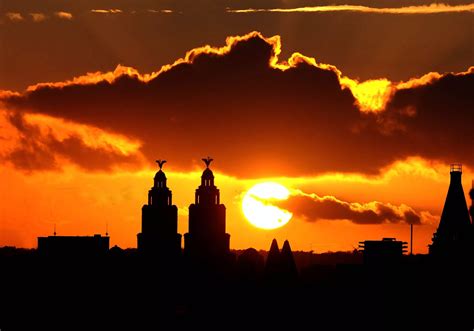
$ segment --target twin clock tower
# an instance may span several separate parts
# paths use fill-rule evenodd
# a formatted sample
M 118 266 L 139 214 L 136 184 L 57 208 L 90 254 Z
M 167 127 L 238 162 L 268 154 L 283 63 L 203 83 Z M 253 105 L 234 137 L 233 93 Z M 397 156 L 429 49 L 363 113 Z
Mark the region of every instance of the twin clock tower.
M 202 160 L 206 166 L 201 177 L 201 184 L 195 192 L 195 202 L 189 206 L 189 230 L 184 236 L 184 256 L 194 260 L 218 260 L 228 257 L 230 253 L 230 236 L 226 231 L 226 210 L 224 205 L 220 203 L 220 193 L 214 182 L 214 175 L 209 166 L 213 160 L 209 157 Z M 178 222 L 177 206 L 172 204 L 172 194 L 166 183 L 167 178 L 162 170 L 165 160 L 156 160 L 160 168 L 154 178 L 154 185 L 148 192 L 148 203 L 142 207 L 142 232 L 138 234 L 138 251 L 143 254 L 166 258 L 177 258 L 181 253 L 181 236 L 178 232 L 177 226 Z

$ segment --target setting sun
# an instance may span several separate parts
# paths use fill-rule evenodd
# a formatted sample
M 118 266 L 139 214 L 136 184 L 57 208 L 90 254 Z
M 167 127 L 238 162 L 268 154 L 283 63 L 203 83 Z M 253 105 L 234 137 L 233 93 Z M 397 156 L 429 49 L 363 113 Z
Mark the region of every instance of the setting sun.
M 289 190 L 280 184 L 269 182 L 255 184 L 251 189 L 247 191 L 243 199 L 242 204 L 243 213 L 249 222 L 256 227 L 269 230 L 281 227 L 288 223 L 293 214 L 272 204 L 271 202 L 277 200 L 286 200 L 289 195 Z

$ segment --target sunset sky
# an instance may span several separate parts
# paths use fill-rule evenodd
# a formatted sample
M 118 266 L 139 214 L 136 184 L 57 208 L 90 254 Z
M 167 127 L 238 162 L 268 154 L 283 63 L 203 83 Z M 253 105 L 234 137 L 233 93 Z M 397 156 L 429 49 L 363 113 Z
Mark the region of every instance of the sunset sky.
M 293 249 L 319 252 L 355 249 L 361 240 L 388 237 L 409 241 L 409 223 L 415 224 L 414 252 L 425 253 L 438 223 L 449 183 L 449 163 L 463 163 L 463 183 L 466 196 L 474 176 L 474 3 L 467 1 L 447 1 L 442 4 L 419 0 L 389 1 L 326 0 L 159 1 L 143 0 L 61 1 L 3 0 L 0 9 L 0 183 L 0 246 L 36 247 L 36 237 L 52 234 L 55 223 L 59 235 L 87 235 L 104 232 L 107 223 L 112 245 L 136 248 L 136 234 L 140 232 L 141 210 L 156 171 L 155 159 L 168 159 L 164 169 L 179 212 L 179 233 L 187 232 L 187 208 L 193 201 L 203 168 L 202 157 L 212 156 L 216 182 L 227 210 L 227 232 L 231 234 L 231 248 L 268 249 L 272 238 L 289 240 Z M 245 192 L 256 184 L 269 181 L 280 183 L 290 190 L 290 199 L 277 203 L 294 215 L 288 224 L 274 231 L 255 228 L 244 217 L 241 204 Z

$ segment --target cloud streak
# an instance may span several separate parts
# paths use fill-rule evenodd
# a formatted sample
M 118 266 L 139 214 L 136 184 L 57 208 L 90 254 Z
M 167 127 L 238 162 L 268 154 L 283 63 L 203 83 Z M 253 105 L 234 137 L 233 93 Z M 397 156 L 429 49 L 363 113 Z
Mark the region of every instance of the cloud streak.
M 351 202 L 344 201 L 332 196 L 319 196 L 316 194 L 309 194 L 299 191 L 295 191 L 288 200 L 277 202 L 280 207 L 286 209 L 291 212 L 296 216 L 310 222 L 314 222 L 320 220 L 347 220 L 357 224 L 369 224 L 396 223 L 405 222 L 411 224 L 419 224 L 423 222 L 425 218 L 430 219 L 431 214 L 428 212 L 419 212 L 404 204 L 396 205 L 375 201 L 365 203 Z
M 320 6 L 312 6 L 292 8 L 259 8 L 237 9 L 227 9 L 227 13 L 239 13 L 243 14 L 248 13 L 259 13 L 263 12 L 272 13 L 313 13 L 336 12 L 355 12 L 381 14 L 402 14 L 406 15 L 423 14 L 457 13 L 464 12 L 474 12 L 474 4 L 452 5 L 434 3 L 429 5 L 382 8 L 372 7 L 357 5 L 342 5 Z
M 92 13 L 105 14 L 119 14 L 124 12 L 120 9 L 92 9 L 91 11 Z

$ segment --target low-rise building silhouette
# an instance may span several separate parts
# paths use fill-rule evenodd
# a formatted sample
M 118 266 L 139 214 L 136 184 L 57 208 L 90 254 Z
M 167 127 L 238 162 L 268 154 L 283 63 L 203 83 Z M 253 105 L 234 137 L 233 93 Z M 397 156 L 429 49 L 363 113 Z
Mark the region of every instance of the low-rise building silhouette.
M 407 248 L 407 242 L 399 241 L 394 238 L 384 238 L 381 240 L 367 240 L 359 243 L 359 248 L 363 253 L 363 257 L 364 263 L 369 264 L 380 264 L 395 263 L 400 261 Z
M 63 257 L 67 258 L 74 257 L 83 257 L 92 258 L 106 255 L 109 250 L 109 236 L 103 236 L 99 234 L 96 234 L 92 236 L 58 236 L 38 237 L 38 252 L 41 256 L 54 257 Z
M 137 235 L 138 247 L 138 251 L 143 254 L 157 256 L 169 259 L 173 259 L 180 255 L 181 251 L 181 236 L 178 232 L 178 210 L 177 206 L 172 204 L 172 192 L 167 186 L 167 179 L 165 174 L 162 169 L 165 160 L 156 160 L 160 168 L 154 177 L 154 184 L 148 193 L 148 202 L 142 208 L 142 232 Z

